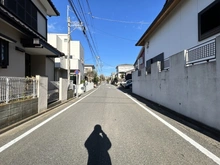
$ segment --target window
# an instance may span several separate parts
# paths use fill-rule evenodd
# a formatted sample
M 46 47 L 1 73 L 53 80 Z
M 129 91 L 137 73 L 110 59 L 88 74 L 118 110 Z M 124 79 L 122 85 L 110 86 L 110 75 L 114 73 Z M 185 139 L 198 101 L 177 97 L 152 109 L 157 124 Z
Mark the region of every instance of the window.
M 9 10 L 19 18 L 25 23 L 35 30 L 37 31 L 37 9 L 33 3 L 29 0 L 4 0 L 5 7 Z
M 139 60 L 139 65 L 143 63 L 143 57 L 140 57 Z
M 0 39 L 0 67 L 4 68 L 8 68 L 7 67 L 9 64 L 9 55 L 8 46 L 8 42 L 4 40 Z
M 161 63 L 161 70 L 165 69 L 164 68 L 164 53 L 162 53 L 158 55 L 153 58 L 150 59 L 146 61 L 146 70 L 149 75 L 151 72 L 151 64 L 156 63 L 158 61 L 162 62 Z
M 220 32 L 220 16 L 219 12 L 220 8 L 220 0 L 215 0 L 215 1 L 203 10 L 198 14 L 198 28 L 199 35 L 198 33 L 199 38 L 199 42 L 200 41 L 207 38 Z

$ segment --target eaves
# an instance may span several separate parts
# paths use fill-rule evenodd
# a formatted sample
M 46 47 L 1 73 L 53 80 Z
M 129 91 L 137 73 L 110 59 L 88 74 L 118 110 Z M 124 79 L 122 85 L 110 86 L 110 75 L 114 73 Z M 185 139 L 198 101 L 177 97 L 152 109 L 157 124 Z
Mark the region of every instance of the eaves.
M 148 37 L 156 30 L 165 19 L 174 9 L 181 1 L 182 0 L 170 0 L 166 2 L 163 8 L 156 18 L 153 22 L 145 32 L 136 44 L 136 46 L 144 46 L 146 41 L 147 41 Z

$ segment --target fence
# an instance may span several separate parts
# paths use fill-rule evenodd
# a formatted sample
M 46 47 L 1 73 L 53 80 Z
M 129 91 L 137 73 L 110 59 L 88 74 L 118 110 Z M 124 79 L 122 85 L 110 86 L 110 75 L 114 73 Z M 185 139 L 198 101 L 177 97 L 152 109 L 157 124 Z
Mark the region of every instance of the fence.
M 9 101 L 21 99 L 23 99 L 27 97 L 36 97 L 36 80 L 35 78 L 31 78 L 13 77 L 0 77 L 0 103 L 9 103 Z
M 212 40 L 211 40 L 207 42 L 197 46 L 190 49 L 185 53 L 187 53 L 186 56 L 186 64 L 189 65 L 187 64 L 192 64 L 204 61 L 209 61 L 207 60 L 215 59 L 216 57 L 216 40 L 214 39 Z

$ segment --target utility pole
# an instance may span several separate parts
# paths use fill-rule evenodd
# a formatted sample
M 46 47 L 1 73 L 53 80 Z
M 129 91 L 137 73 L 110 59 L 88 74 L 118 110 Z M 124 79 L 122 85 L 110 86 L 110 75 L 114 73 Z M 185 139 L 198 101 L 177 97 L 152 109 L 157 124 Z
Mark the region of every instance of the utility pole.
M 67 72 L 68 76 L 68 82 L 70 85 L 70 46 L 71 32 L 77 28 L 78 27 L 82 27 L 83 29 L 83 33 L 85 33 L 85 28 L 82 22 L 76 23 L 72 23 L 70 19 L 69 13 L 70 9 L 68 5 L 67 6 L 67 16 L 68 30 L 67 49 L 67 62 L 68 74 Z M 76 74 L 76 97 L 78 97 L 78 92 L 79 78 L 79 71 L 77 68 L 77 72 L 78 74 Z M 74 26 L 73 30 L 71 31 L 71 26 Z
M 67 62 L 68 74 L 67 72 L 68 80 L 68 85 L 70 82 L 70 40 L 71 36 L 70 38 L 71 31 L 70 28 L 71 24 L 69 14 L 69 6 L 67 6 L 67 15 L 68 29 L 68 37 L 67 41 L 68 39 L 67 48 Z

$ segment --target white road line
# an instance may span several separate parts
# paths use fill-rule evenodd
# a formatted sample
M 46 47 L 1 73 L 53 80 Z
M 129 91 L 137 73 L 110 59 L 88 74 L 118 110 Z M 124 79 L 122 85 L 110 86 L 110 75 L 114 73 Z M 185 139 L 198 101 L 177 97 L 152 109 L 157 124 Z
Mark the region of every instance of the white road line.
M 0 153 L 2 152 L 14 144 L 22 139 L 36 130 L 50 121 L 59 115 L 67 110 L 71 107 L 73 106 L 93 93 L 98 89 L 98 88 L 92 92 L 84 97 L 80 99 L 74 103 L 70 105 L 61 111 L 52 116 L 36 126 L 24 133 L 13 140 L 9 142 L 1 147 L 0 148 Z
M 218 157 L 208 150 L 195 141 L 179 130 L 170 124 L 154 113 L 149 109 L 141 104 L 137 101 L 135 100 L 130 96 L 126 94 L 124 94 L 128 97 L 133 101 L 136 103 L 145 110 L 161 122 L 175 132 L 179 135 L 184 139 L 190 143 L 204 154 L 210 158 L 215 162 L 220 165 L 220 158 Z

